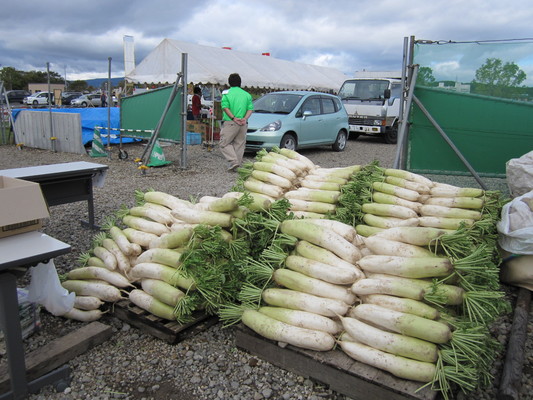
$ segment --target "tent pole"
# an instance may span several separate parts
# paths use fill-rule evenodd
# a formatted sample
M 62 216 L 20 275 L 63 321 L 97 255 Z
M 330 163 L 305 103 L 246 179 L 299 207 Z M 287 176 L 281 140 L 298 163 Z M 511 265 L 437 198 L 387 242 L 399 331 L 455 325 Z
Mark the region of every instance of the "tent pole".
M 211 127 L 210 134 L 210 144 L 212 145 L 214 141 L 214 137 L 215 115 L 215 87 L 213 83 L 211 86 L 212 92 L 211 96 L 212 100 L 213 103 L 212 108 L 210 123 Z

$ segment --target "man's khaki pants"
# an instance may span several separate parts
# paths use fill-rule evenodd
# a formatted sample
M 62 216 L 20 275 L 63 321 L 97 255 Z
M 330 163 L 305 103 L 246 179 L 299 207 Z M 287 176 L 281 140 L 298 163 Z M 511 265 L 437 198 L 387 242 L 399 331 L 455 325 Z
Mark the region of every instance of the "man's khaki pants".
M 221 152 L 230 165 L 231 166 L 237 165 L 241 166 L 245 149 L 246 140 L 247 124 L 241 126 L 232 121 L 224 121 L 221 134 L 219 145 Z

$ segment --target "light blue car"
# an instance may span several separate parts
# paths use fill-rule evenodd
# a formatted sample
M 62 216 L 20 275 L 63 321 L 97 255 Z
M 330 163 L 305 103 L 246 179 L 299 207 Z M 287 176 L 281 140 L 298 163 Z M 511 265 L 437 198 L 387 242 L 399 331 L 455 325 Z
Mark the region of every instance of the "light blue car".
M 343 151 L 346 147 L 349 129 L 348 122 L 348 116 L 339 98 L 330 94 L 317 92 L 299 91 L 271 92 L 254 101 L 254 111 L 248 121 L 248 128 L 246 142 L 246 150 L 271 149 L 276 146 L 293 150 L 324 145 L 331 145 L 334 151 Z

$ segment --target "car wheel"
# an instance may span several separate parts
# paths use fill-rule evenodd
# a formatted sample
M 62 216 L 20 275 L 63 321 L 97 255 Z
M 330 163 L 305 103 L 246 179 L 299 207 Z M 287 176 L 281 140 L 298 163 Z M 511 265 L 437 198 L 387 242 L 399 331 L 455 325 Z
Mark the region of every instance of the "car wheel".
M 38 101 L 36 100 L 34 100 L 32 104 L 34 105 L 38 105 Z
M 81 105 L 83 107 L 87 107 L 88 105 L 88 103 L 86 102 L 82 102 Z
M 285 148 L 291 150 L 296 151 L 297 147 L 297 140 L 295 135 L 291 133 L 286 133 L 282 138 L 280 144 L 280 148 Z
M 398 127 L 399 126 L 395 125 L 392 127 L 387 129 L 385 133 L 384 138 L 385 143 L 390 144 L 396 144 L 397 142 L 398 131 Z
M 344 130 L 340 130 L 335 141 L 332 146 L 332 149 L 337 152 L 339 152 L 345 150 L 347 142 L 347 134 Z

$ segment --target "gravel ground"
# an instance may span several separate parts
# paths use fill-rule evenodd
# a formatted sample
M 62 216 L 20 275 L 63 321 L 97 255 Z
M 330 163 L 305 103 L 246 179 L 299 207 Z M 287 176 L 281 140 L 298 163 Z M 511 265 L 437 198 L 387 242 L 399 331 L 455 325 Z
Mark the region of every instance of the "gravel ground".
M 64 392 L 58 393 L 50 385 L 29 399 L 246 399 L 348 399 L 321 384 L 281 369 L 236 348 L 232 329 L 216 325 L 191 339 L 172 345 L 146 334 L 111 315 L 107 315 L 100 321 L 113 327 L 111 339 L 68 362 L 71 369 L 71 384 Z M 105 216 L 112 214 L 122 206 L 133 207 L 135 200 L 135 190 L 156 189 L 187 199 L 207 195 L 220 196 L 230 190 L 236 180 L 236 173 L 226 172 L 227 166 L 217 147 L 210 149 L 200 145 L 188 147 L 187 168 L 181 169 L 180 147 L 176 145 L 162 146 L 166 159 L 172 161 L 171 165 L 140 172 L 133 160 L 143 153 L 144 144 L 129 144 L 122 147 L 130 154 L 127 160 L 118 160 L 118 146 L 113 146 L 110 158 L 91 158 L 87 156 L 24 148 L 20 150 L 14 146 L 0 146 L 0 169 L 77 161 L 97 162 L 109 166 L 104 187 L 95 189 L 96 223 L 101 224 Z M 82 227 L 79 219 L 87 219 L 87 206 L 85 202 L 50 207 L 51 216 L 44 228 L 44 232 L 72 246 L 72 253 L 54 259 L 59 274 L 64 273 L 75 267 L 77 256 L 89 249 L 94 232 Z M 316 164 L 325 167 L 334 167 L 368 163 L 377 159 L 383 167 L 392 167 L 396 146 L 387 145 L 374 138 L 361 138 L 356 141 L 350 141 L 345 152 L 337 153 L 325 148 L 301 151 Z M 41 314 L 42 329 L 25 340 L 26 352 L 45 345 L 51 340 L 81 327 L 81 323 L 53 316 L 43 310 Z M 533 387 L 531 379 L 533 371 L 533 319 L 530 313 L 529 335 L 522 385 L 522 399 L 532 399 Z M 494 387 L 469 395 L 469 399 L 495 399 L 501 373 L 502 361 L 498 360 L 494 366 Z M 493 327 L 494 334 L 504 346 L 509 336 L 512 314 L 501 318 Z M 428 175 L 431 179 L 460 186 L 476 186 L 474 179 Z M 506 191 L 505 180 L 487 179 L 488 188 Z M 0 344 L 0 363 L 5 363 L 5 348 Z M 507 287 L 509 298 L 514 301 L 516 289 Z M 26 285 L 30 277 L 26 276 L 19 281 L 21 286 Z M 253 154 L 247 154 L 246 159 L 253 160 Z

